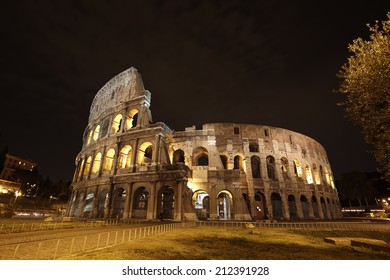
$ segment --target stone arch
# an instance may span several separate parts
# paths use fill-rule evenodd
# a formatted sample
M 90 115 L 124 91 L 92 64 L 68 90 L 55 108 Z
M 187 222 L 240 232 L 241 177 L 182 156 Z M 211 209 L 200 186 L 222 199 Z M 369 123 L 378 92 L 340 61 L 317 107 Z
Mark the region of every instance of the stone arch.
M 123 218 L 124 208 L 126 196 L 126 191 L 122 186 L 114 191 L 113 198 L 112 203 L 113 201 L 113 205 L 112 209 L 113 209 L 112 213 L 112 217 L 115 218 Z
M 138 165 L 150 165 L 152 162 L 153 148 L 154 148 L 152 143 L 148 142 L 144 142 L 139 146 L 138 159 L 137 161 Z
M 283 178 L 287 178 L 289 177 L 288 174 L 289 170 L 288 172 L 288 161 L 286 157 L 282 157 L 280 161 L 281 161 L 281 170 Z
M 174 219 L 175 201 L 175 192 L 173 188 L 169 186 L 164 186 L 159 190 L 158 195 L 158 205 L 157 209 L 158 213 L 157 217 L 158 216 L 163 219 Z
M 126 118 L 126 130 L 136 127 L 138 125 L 138 121 L 139 111 L 136 109 L 132 109 L 128 111 Z
M 226 155 L 220 155 L 220 157 L 222 164 L 225 170 L 226 168 L 227 170 L 228 159 Z
M 113 165 L 114 158 L 115 154 L 115 150 L 114 148 L 110 148 L 106 153 L 104 160 L 103 170 L 106 171 L 110 171 L 112 169 Z
M 253 156 L 251 157 L 251 161 L 252 177 L 255 178 L 261 178 L 261 167 L 260 158 L 257 156 Z
M 113 120 L 111 127 L 111 134 L 113 134 L 117 133 L 121 131 L 122 122 L 123 118 L 122 114 L 117 114 Z
M 130 145 L 126 145 L 120 150 L 119 159 L 119 168 L 129 168 L 131 163 L 132 153 L 132 148 Z
M 265 218 L 265 206 L 264 208 L 265 203 L 265 199 L 264 195 L 260 192 L 256 192 L 254 198 L 254 206 L 255 210 L 254 217 L 252 217 L 256 220 L 261 220 Z
M 243 157 L 240 155 L 236 155 L 234 158 L 234 162 L 233 169 L 237 169 L 241 171 L 244 171 L 244 166 Z
M 317 200 L 317 198 L 313 195 L 311 199 L 312 208 L 313 210 L 314 218 L 320 218 L 318 205 Z
M 147 217 L 147 213 L 149 201 L 149 191 L 146 187 L 142 186 L 136 189 L 133 196 L 133 203 L 132 216 L 133 218 L 146 219 Z
M 275 160 L 273 156 L 267 156 L 266 160 L 267 164 L 267 174 L 268 178 L 272 180 L 276 180 L 277 178 L 276 170 L 275 165 Z
M 290 216 L 290 220 L 294 220 L 298 219 L 297 207 L 296 202 L 294 195 L 290 194 L 288 197 L 289 211 Z
M 192 203 L 196 213 L 198 219 L 201 220 L 205 220 L 210 218 L 210 202 L 209 195 L 206 191 L 202 190 L 198 190 L 193 193 L 192 199 Z
M 94 193 L 95 192 L 91 191 L 86 195 L 85 201 L 85 205 L 83 211 L 83 217 L 89 217 L 93 209 Z
M 173 154 L 173 162 L 174 164 L 181 163 L 185 163 L 185 154 L 183 150 L 179 149 L 177 150 L 175 150 Z
M 97 174 L 99 172 L 101 163 L 102 155 L 99 151 L 95 156 L 92 166 L 91 174 Z
M 199 147 L 194 150 L 193 155 L 194 161 L 193 165 L 198 166 L 208 166 L 209 164 L 208 150 L 203 147 Z
M 313 184 L 313 178 L 312 173 L 310 167 L 311 166 L 307 163 L 306 162 L 304 166 L 305 168 L 305 172 L 306 180 L 308 184 Z
M 217 197 L 217 210 L 218 216 L 220 220 L 229 220 L 233 219 L 234 215 L 233 212 L 233 196 L 230 191 L 224 190 L 220 192 L 219 193 Z
M 294 173 L 296 177 L 301 178 L 302 176 L 302 170 L 301 165 L 299 161 L 300 160 L 294 159 L 293 161 Z
M 301 195 L 300 198 L 301 207 L 302 209 L 303 219 L 310 219 L 310 212 L 309 207 L 308 200 L 305 195 Z
M 271 195 L 271 202 L 272 208 L 273 218 L 277 219 L 281 219 L 283 218 L 283 214 L 282 201 L 280 194 L 276 192 L 273 192 Z
M 319 171 L 316 164 L 314 162 L 312 166 L 313 169 L 314 183 L 317 185 L 321 184 L 320 172 Z

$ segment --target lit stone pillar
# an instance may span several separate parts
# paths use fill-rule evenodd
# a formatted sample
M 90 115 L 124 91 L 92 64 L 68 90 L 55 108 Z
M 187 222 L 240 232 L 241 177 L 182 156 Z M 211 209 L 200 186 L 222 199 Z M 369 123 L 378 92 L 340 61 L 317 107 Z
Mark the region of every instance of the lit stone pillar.
M 281 193 L 281 199 L 283 215 L 283 218 L 287 220 L 290 220 L 290 216 L 289 205 L 288 199 L 286 195 L 287 194 Z
M 112 204 L 113 194 L 114 185 L 111 183 L 110 185 L 108 194 L 106 199 L 105 212 L 104 216 L 105 218 L 109 218 L 110 217 Z
M 152 165 L 159 165 L 160 161 L 160 147 L 161 135 L 159 134 L 157 135 L 155 135 L 154 147 L 152 157 Z
M 308 200 L 307 204 L 308 202 L 309 217 L 310 219 L 314 219 L 315 218 L 313 205 L 312 201 L 311 196 L 308 196 Z M 317 206 L 319 209 L 318 203 L 317 201 Z
M 302 202 L 301 201 L 300 196 L 299 196 L 295 198 L 295 202 L 297 210 L 298 219 L 303 220 L 304 218 L 303 210 L 302 206 Z
M 324 213 L 323 211 L 321 199 L 318 199 L 318 196 L 316 196 L 317 200 L 318 210 L 320 219 L 324 219 Z M 326 208 L 326 204 L 325 203 L 327 202 L 323 203 L 325 204 L 325 208 Z
M 131 161 L 131 165 L 133 168 L 133 172 L 136 172 L 137 166 L 137 159 L 139 151 L 139 149 L 138 144 L 139 140 L 140 139 L 136 138 L 133 143 L 132 157 Z
M 183 209 L 182 205 L 183 197 L 183 189 L 185 186 L 186 185 L 184 180 L 182 179 L 181 179 L 177 181 L 177 197 L 175 200 L 175 220 L 181 221 L 182 219 L 182 215 Z
M 128 188 L 126 190 L 126 199 L 124 207 L 123 219 L 129 219 L 130 217 L 130 210 L 129 212 L 130 206 L 131 203 L 130 203 L 132 196 L 132 183 L 130 183 L 129 185 L 128 183 Z
M 98 193 L 99 188 L 100 187 L 96 186 L 94 192 L 93 204 L 91 213 L 90 214 L 90 218 L 96 218 L 98 210 L 99 196 L 98 198 L 99 191 Z
M 216 187 L 217 186 L 213 185 L 211 187 L 211 192 L 209 196 L 210 200 L 210 220 L 218 220 L 217 205 L 217 198 Z
M 268 190 L 265 190 L 264 193 L 265 201 L 265 205 L 267 212 L 266 218 L 270 219 L 271 221 L 273 218 L 273 210 L 272 206 L 271 195 Z
M 84 217 L 84 209 L 86 205 L 86 199 L 88 192 L 87 194 L 87 189 L 85 189 L 84 192 L 83 200 L 80 211 L 80 215 L 78 216 L 83 217 Z
M 147 187 L 150 192 L 149 197 L 147 213 L 147 218 L 150 219 L 155 219 L 159 218 L 159 213 L 156 212 L 161 210 L 160 209 L 158 206 L 158 190 L 157 192 L 158 187 L 158 183 L 156 182 L 152 183 L 154 184 L 150 183 Z

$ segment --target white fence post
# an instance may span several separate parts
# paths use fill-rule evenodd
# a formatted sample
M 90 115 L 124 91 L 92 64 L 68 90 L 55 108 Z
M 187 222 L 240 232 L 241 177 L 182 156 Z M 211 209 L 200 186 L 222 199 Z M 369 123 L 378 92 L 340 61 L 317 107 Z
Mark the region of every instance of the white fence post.
M 58 239 L 55 250 L 53 259 L 56 259 L 57 254 L 60 241 L 60 239 Z

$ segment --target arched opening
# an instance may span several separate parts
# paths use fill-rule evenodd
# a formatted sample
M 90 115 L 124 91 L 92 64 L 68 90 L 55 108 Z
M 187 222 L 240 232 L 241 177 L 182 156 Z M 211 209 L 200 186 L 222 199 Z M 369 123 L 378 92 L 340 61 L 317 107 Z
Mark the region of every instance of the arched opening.
M 158 216 L 162 218 L 163 219 L 174 219 L 174 211 L 175 193 L 173 188 L 167 186 L 162 188 L 159 192 L 158 201 Z
M 252 152 L 259 152 L 259 147 L 258 143 L 254 142 L 250 142 L 249 147 L 249 151 Z
M 308 199 L 305 197 L 307 196 L 301 195 L 300 200 L 303 214 L 303 218 L 306 219 L 310 219 L 310 214 L 309 210 Z
M 96 154 L 94 159 L 91 172 L 93 173 L 91 174 L 97 174 L 99 172 L 101 163 L 102 154 L 100 152 Z
M 209 165 L 208 150 L 202 147 L 199 147 L 195 149 L 193 153 L 193 157 L 195 160 L 195 162 L 193 164 L 196 166 L 207 166 Z
M 112 217 L 117 218 L 123 218 L 124 207 L 126 196 L 126 192 L 124 188 L 119 188 L 114 192 L 113 203 L 113 208 Z
M 283 217 L 282 202 L 281 197 L 279 193 L 272 193 L 271 196 L 271 202 L 273 214 L 273 218 L 276 219 L 282 219 Z
M 285 178 L 285 179 L 289 177 L 288 174 L 288 162 L 287 158 L 283 157 L 281 159 L 281 170 L 283 178 Z
M 231 220 L 233 216 L 233 203 L 232 194 L 228 191 L 221 191 L 218 195 L 217 211 L 219 219 L 222 220 Z
M 91 129 L 88 134 L 87 143 L 87 145 L 90 144 L 93 138 L 93 130 Z
M 222 164 L 225 170 L 226 168 L 227 170 L 227 163 L 228 159 L 227 156 L 223 155 L 220 155 L 220 157 Z
M 112 123 L 111 130 L 111 134 L 114 134 L 120 132 L 122 123 L 123 116 L 121 114 L 117 114 L 119 115 L 116 115 Z
M 313 179 L 310 167 L 308 163 L 306 163 L 305 166 L 305 171 L 306 179 L 308 184 L 313 184 Z
M 276 171 L 275 166 L 275 161 L 274 157 L 270 156 L 267 156 L 266 160 L 267 164 L 267 172 L 268 178 L 272 180 L 276 180 L 276 176 L 275 171 Z
M 175 151 L 174 150 L 173 157 L 173 162 L 174 164 L 181 163 L 185 163 L 185 154 L 183 150 L 179 149 Z
M 265 218 L 264 197 L 260 192 L 256 192 L 255 194 L 254 201 L 255 212 L 254 215 L 255 215 L 254 219 L 257 220 L 261 220 Z
M 244 166 L 243 159 L 240 155 L 236 155 L 234 158 L 234 164 L 233 168 L 236 169 L 241 170 L 239 171 L 244 171 Z
M 315 184 L 317 185 L 321 184 L 320 173 L 316 165 L 317 164 L 313 164 L 313 171 Z
M 253 156 L 251 157 L 251 161 L 252 177 L 255 178 L 261 178 L 260 159 L 258 156 Z
M 133 200 L 133 206 L 132 217 L 134 218 L 145 219 L 147 218 L 148 200 L 149 196 L 149 192 L 147 188 L 145 187 L 138 187 L 134 193 Z
M 197 190 L 199 191 L 195 191 L 192 197 L 192 203 L 195 209 L 196 214 L 199 220 L 206 220 L 210 218 L 210 209 L 209 196 L 206 192 L 202 190 Z
M 96 141 L 98 140 L 100 131 L 100 125 L 97 125 L 94 130 L 93 136 L 93 140 Z
M 126 130 L 136 127 L 138 124 L 138 111 L 137 109 L 133 109 L 128 112 L 126 120 Z
M 294 175 L 297 177 L 302 177 L 302 170 L 300 162 L 298 160 L 294 159 L 293 162 L 294 171 Z
M 321 206 L 324 217 L 324 219 L 328 219 L 329 218 L 328 216 L 326 203 L 324 198 L 322 197 L 321 196 L 320 203 L 321 201 Z
M 98 199 L 98 203 L 97 218 L 104 218 L 105 216 L 105 210 L 108 206 L 108 191 L 107 189 L 103 189 L 99 194 Z
M 320 218 L 319 214 L 319 210 L 317 200 L 317 198 L 313 195 L 311 199 L 312 206 L 314 217 L 315 218 Z
M 108 150 L 105 157 L 103 170 L 106 171 L 110 171 L 112 168 L 115 154 L 115 150 L 112 148 Z
M 83 176 L 86 180 L 87 179 L 89 174 L 90 169 L 92 160 L 92 158 L 90 155 L 87 159 L 87 162 L 86 160 Z
M 294 220 L 298 219 L 297 208 L 295 198 L 293 195 L 289 195 L 288 198 L 289 208 L 290 220 Z
M 128 168 L 130 167 L 132 154 L 131 147 L 130 145 L 126 145 L 121 149 L 120 153 L 119 164 L 119 168 Z
M 153 149 L 153 145 L 149 142 L 144 142 L 141 146 L 140 144 L 138 155 L 138 164 L 141 165 L 149 165 L 152 163 Z
M 93 207 L 94 194 L 93 192 L 89 192 L 86 197 L 85 200 L 85 205 L 83 211 L 83 217 L 89 217 L 90 213 L 91 214 Z
M 83 175 L 83 169 L 85 160 L 83 159 L 82 158 L 81 163 L 79 167 L 78 178 L 78 180 L 80 180 L 82 175 Z

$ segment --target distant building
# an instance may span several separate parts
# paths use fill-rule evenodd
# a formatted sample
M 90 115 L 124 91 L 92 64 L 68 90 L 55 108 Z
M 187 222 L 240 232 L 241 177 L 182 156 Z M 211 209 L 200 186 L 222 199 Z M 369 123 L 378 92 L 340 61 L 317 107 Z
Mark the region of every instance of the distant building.
M 13 155 L 7 153 L 5 157 L 3 170 L 1 171 L 0 175 L 0 179 L 5 180 L 12 180 L 12 176 L 15 171 L 18 170 L 27 170 L 32 171 L 37 165 L 36 163 L 31 160 L 22 158 L 17 156 Z
M 67 216 L 97 218 L 146 219 L 196 220 L 200 219 L 217 220 L 255 220 L 270 219 L 287 220 L 310 219 L 333 219 L 342 217 L 337 191 L 334 185 L 332 171 L 324 148 L 312 138 L 290 130 L 262 125 L 227 123 L 204 124 L 201 130 L 191 127 L 175 132 L 162 122 L 153 123 L 150 109 L 151 93 L 145 89 L 140 74 L 132 67 L 114 77 L 101 88 L 92 102 L 88 123 L 83 136 L 83 146 L 75 161 L 76 167 L 71 187 L 72 193 L 67 209 Z

